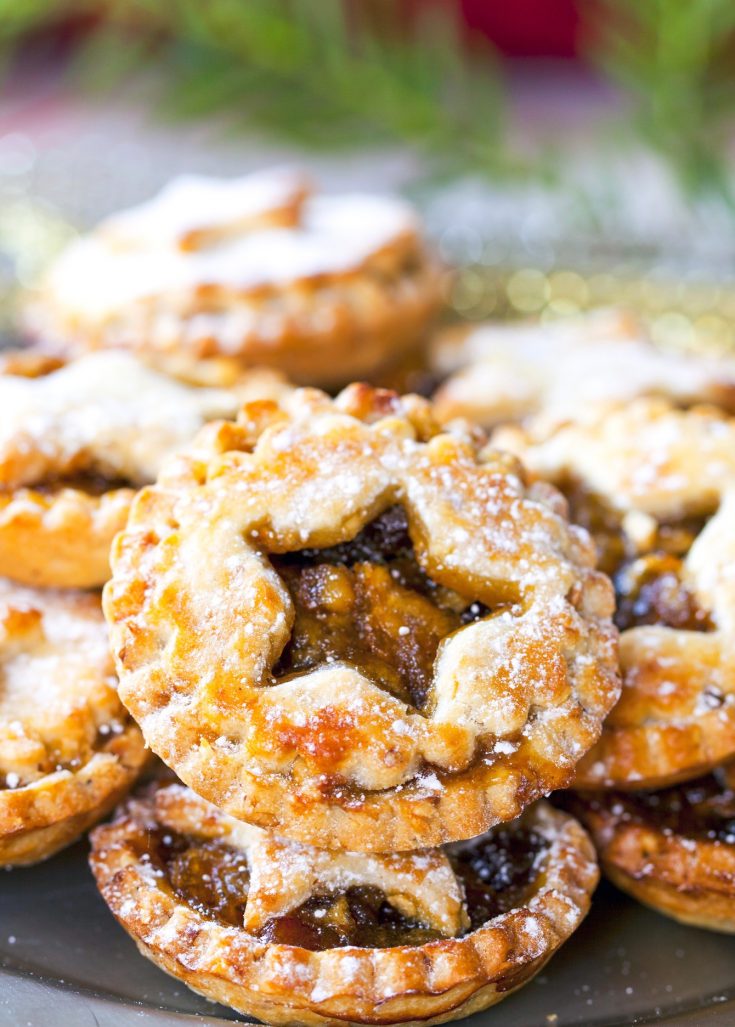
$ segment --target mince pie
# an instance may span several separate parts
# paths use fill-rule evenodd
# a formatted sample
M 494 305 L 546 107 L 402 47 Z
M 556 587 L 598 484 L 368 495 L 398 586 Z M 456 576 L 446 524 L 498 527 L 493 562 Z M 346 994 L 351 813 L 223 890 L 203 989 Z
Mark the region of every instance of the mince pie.
M 429 362 L 435 376 L 447 377 L 435 395 L 437 414 L 443 420 L 462 415 L 488 427 L 507 421 L 516 421 L 539 414 L 552 423 L 578 417 L 601 403 L 626 401 L 639 396 L 664 396 L 684 405 L 699 401 L 713 402 L 731 410 L 735 409 L 735 360 L 703 357 L 657 349 L 628 315 L 614 310 L 602 310 L 583 316 L 539 324 L 491 324 L 447 329 L 434 343 Z
M 138 775 L 146 758 L 142 736 L 119 701 L 107 632 L 97 596 L 75 592 L 37 591 L 0 580 L 0 866 L 32 863 L 49 856 L 77 838 L 120 800 Z
M 134 356 L 123 353 L 94 353 L 64 366 L 46 356 L 32 352 L 9 354 L 0 367 L 0 539 L 0 574 L 29 585 L 88 588 L 101 585 L 109 576 L 109 549 L 112 538 L 124 525 L 135 489 L 154 479 L 164 458 L 193 437 L 209 418 L 235 415 L 245 388 L 257 393 L 271 384 L 277 395 L 283 384 L 242 379 L 236 388 L 197 388 L 172 379 L 141 364 Z
M 612 577 L 616 591 L 623 695 L 605 724 L 601 740 L 580 763 L 575 784 L 580 787 L 655 788 L 697 776 L 735 754 L 735 422 L 711 407 L 679 411 L 663 400 L 640 399 L 625 407 L 605 410 L 581 423 L 564 425 L 536 439 L 531 431 L 510 428 L 497 432 L 494 441 L 520 454 L 533 473 L 562 487 L 570 503 L 570 517 L 588 529 L 597 542 L 600 568 Z
M 195 358 L 225 355 L 247 364 L 273 366 L 303 384 L 338 385 L 369 374 L 416 346 L 440 305 L 439 267 L 425 248 L 414 211 L 398 199 L 369 195 L 315 196 L 303 176 L 287 171 L 270 170 L 231 181 L 188 176 L 171 182 L 154 200 L 110 218 L 85 237 L 72 243 L 52 269 L 39 302 L 29 315 L 31 331 L 68 351 L 121 347 L 166 354 L 186 353 Z
M 685 923 L 735 934 L 735 776 L 731 768 L 725 768 L 701 778 L 658 791 L 586 793 L 576 796 L 571 804 L 590 830 L 598 849 L 601 863 L 607 876 L 622 889 L 656 910 Z
M 114 575 L 103 598 L 120 675 L 120 694 L 153 749 L 188 785 L 231 815 L 325 847 L 386 851 L 416 848 L 469 837 L 517 815 L 535 798 L 570 781 L 576 764 L 599 736 L 602 721 L 619 695 L 611 583 L 594 569 L 594 551 L 587 534 L 568 525 L 559 493 L 544 484 L 528 488 L 516 460 L 488 450 L 468 426 L 441 431 L 426 400 L 353 385 L 333 401 L 317 390 L 296 390 L 281 401 L 246 404 L 237 424 L 210 425 L 187 457 L 172 461 L 156 485 L 141 491 L 111 553 Z
M 113 822 L 93 831 L 91 865 L 105 902 L 145 955 L 198 992 L 270 1024 L 356 1024 L 431 1023 L 457 1018 L 490 1006 L 528 981 L 576 928 L 587 912 L 598 875 L 593 846 L 575 819 L 540 802 L 515 821 L 462 845 L 402 854 L 336 853 L 285 840 L 226 816 L 184 787 L 174 784 L 127 803 Z

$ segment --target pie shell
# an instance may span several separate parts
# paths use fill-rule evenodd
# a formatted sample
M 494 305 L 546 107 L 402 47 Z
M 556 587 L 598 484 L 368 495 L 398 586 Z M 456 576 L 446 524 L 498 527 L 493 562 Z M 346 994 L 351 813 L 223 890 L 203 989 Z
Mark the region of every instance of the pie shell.
M 113 538 L 125 525 L 135 490 L 131 487 L 112 487 L 98 494 L 70 485 L 55 485 L 41 488 L 31 485 L 0 490 L 0 575 L 26 585 L 53 588 L 99 588 L 110 576 L 109 551 Z M 155 371 L 193 387 L 228 390 L 232 395 L 233 414 L 239 402 L 249 399 L 283 395 L 291 388 L 283 377 L 272 371 L 244 371 L 239 363 L 223 357 L 197 363 L 180 356 L 147 361 Z M 0 374 L 31 379 L 41 378 L 65 366 L 68 361 L 37 348 L 5 352 L 0 360 Z
M 726 670 L 719 672 L 718 664 L 722 658 L 721 642 L 714 633 L 686 633 L 685 644 L 681 644 L 674 629 L 645 626 L 623 632 L 620 641 L 621 664 L 624 680 L 623 694 L 605 722 L 600 740 L 577 764 L 573 787 L 581 789 L 614 788 L 624 790 L 655 789 L 692 779 L 732 757 L 735 752 L 735 680 L 723 691 L 727 699 L 722 706 L 707 707 L 706 698 L 713 684 L 720 684 L 729 677 Z M 660 686 L 672 681 L 678 685 L 674 692 Z
M 634 820 L 624 815 L 614 792 L 600 794 L 582 793 L 570 804 L 592 835 L 604 874 L 622 890 L 656 911 L 686 924 L 726 933 L 735 933 L 735 845 L 721 841 L 687 837 L 658 827 L 654 813 Z
M 50 857 L 73 842 L 109 813 L 126 794 L 141 772 L 148 756 L 141 734 L 136 725 L 129 723 L 119 735 L 112 736 L 83 767 L 73 771 L 65 770 L 53 773 L 22 787 L 0 790 L 0 867 L 34 864 Z
M 125 525 L 135 490 L 128 488 L 117 488 L 98 496 L 73 488 L 64 487 L 50 492 L 26 487 L 0 495 L 0 574 L 26 585 L 48 587 L 87 588 L 100 587 L 110 576 L 109 552 L 112 540 Z
M 0 575 L 31 586 L 83 588 L 99 586 L 109 575 L 109 548 L 113 537 L 125 524 L 134 490 L 119 489 L 97 498 L 69 487 L 51 492 L 25 488 L 0 496 Z M 37 349 L 5 351 L 0 357 L 0 373 L 28 378 L 37 378 L 59 369 L 65 362 L 61 359 Z
M 120 704 L 99 597 L 86 592 L 32 590 L 0 578 L 0 752 L 2 776 L 0 791 L 0 867 L 39 862 L 68 844 L 105 815 L 128 791 L 149 757 L 140 731 Z
M 90 863 L 100 891 L 115 916 L 148 958 L 204 996 L 271 1024 L 431 1024 L 456 1019 L 489 1007 L 531 979 L 576 928 L 586 914 L 599 875 L 590 840 L 574 819 L 541 803 L 525 815 L 533 826 L 552 841 L 539 877 L 539 887 L 525 905 L 495 918 L 465 937 L 441 939 L 421 946 L 380 949 L 349 947 L 320 951 L 264 942 L 240 929 L 209 920 L 180 900 L 140 861 L 135 849 L 155 822 L 150 804 L 133 802 L 123 808 L 113 823 L 94 830 Z

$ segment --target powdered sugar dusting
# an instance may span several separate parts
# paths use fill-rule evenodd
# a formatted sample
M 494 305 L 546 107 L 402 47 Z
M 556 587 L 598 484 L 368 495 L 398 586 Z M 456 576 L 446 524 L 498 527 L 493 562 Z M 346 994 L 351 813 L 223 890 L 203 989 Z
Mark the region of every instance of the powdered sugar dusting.
M 268 203 L 283 199 L 280 181 L 274 182 L 270 199 L 261 177 L 223 184 L 196 180 L 173 184 L 157 199 L 130 214 L 123 214 L 93 234 L 71 244 L 54 267 L 48 284 L 60 304 L 93 318 L 103 318 L 131 303 L 148 297 L 166 295 L 175 297 L 201 287 L 218 288 L 244 292 L 265 286 L 283 286 L 304 279 L 353 270 L 405 233 L 416 232 L 416 220 L 411 208 L 398 199 L 364 194 L 308 198 L 298 207 L 299 223 L 271 226 L 241 217 L 246 210 L 264 213 Z M 203 220 L 215 229 L 214 237 L 193 252 L 185 252 L 176 244 L 181 234 L 192 227 L 191 195 L 206 194 L 209 204 Z M 224 223 L 230 196 L 236 195 L 236 202 L 231 204 L 229 225 Z
M 235 394 L 226 390 L 192 388 L 145 367 L 131 354 L 109 352 L 90 354 L 48 375 L 31 379 L 10 375 L 0 376 L 0 406 L 4 413 L 0 425 L 0 478 L 6 487 L 15 487 L 86 470 L 138 484 L 153 480 L 165 459 L 191 439 L 208 419 L 234 415 L 239 405 Z

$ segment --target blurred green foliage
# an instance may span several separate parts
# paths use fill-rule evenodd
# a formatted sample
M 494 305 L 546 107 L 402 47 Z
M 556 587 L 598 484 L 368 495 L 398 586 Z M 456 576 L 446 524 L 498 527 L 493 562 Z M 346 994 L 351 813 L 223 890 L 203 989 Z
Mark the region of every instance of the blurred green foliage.
M 512 152 L 505 123 L 506 85 L 489 46 L 461 37 L 455 3 L 420 4 L 409 20 L 399 0 L 17 0 L 0 0 L 0 40 L 7 60 L 41 27 L 78 20 L 78 43 L 72 69 L 75 82 L 98 91 L 132 81 L 157 89 L 161 110 L 170 117 L 206 118 L 215 115 L 230 127 L 249 126 L 305 144 L 330 147 L 401 142 L 416 147 L 434 173 L 464 171 L 492 175 L 536 176 L 553 174 L 553 163 L 536 155 L 523 159 Z M 581 7 L 588 21 L 587 54 L 594 67 L 623 90 L 627 98 L 620 124 L 630 137 L 656 149 L 669 162 L 686 188 L 732 196 L 726 145 L 735 114 L 735 0 L 592 0 Z
M 669 159 L 687 189 L 697 191 L 714 191 L 734 203 L 732 171 L 726 156 L 735 125 L 735 2 L 731 0 L 604 0 L 602 27 L 593 37 L 589 53 L 598 66 L 628 94 L 632 105 L 628 128 Z

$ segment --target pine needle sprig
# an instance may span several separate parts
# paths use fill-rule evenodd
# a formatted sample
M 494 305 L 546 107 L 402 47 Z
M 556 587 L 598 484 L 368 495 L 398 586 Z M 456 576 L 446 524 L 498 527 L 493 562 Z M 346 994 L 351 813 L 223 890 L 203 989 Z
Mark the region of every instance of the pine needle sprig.
M 735 3 L 728 0 L 604 0 L 603 34 L 596 37 L 589 53 L 612 81 L 618 83 L 632 102 L 632 112 L 627 123 L 630 134 L 662 154 L 689 192 L 715 193 L 732 205 L 735 201 L 728 158 L 728 140 L 735 118 L 735 77 L 731 71 L 735 46 Z
M 163 69 L 163 109 L 169 117 L 201 118 L 224 113 L 232 125 L 244 124 L 305 145 L 334 148 L 407 142 L 443 169 L 474 163 L 477 172 L 497 171 L 503 161 L 503 90 L 491 53 L 467 62 L 455 20 L 444 15 L 420 17 L 410 33 L 372 31 L 360 15 L 361 5 L 332 0 L 249 0 L 246 5 L 237 0 L 175 0 L 163 6 L 150 0 L 110 1 L 106 10 L 108 21 L 83 60 L 87 69 L 110 62 L 101 60 L 102 50 L 119 49 L 120 35 L 149 40 L 147 63 Z
M 459 21 L 459 3 L 420 4 L 407 24 L 406 5 L 397 0 L 147 0 L 0 0 L 0 62 L 6 61 L 39 29 L 75 18 L 85 25 L 72 70 L 75 80 L 98 94 L 113 87 L 156 88 L 145 100 L 169 118 L 215 120 L 233 132 L 245 128 L 304 145 L 335 149 L 369 145 L 407 144 L 422 156 L 422 166 L 437 174 L 462 173 L 538 181 L 564 173 L 562 147 L 543 146 L 530 157 L 514 152 L 506 122 L 507 88 L 490 46 L 469 45 Z M 595 13 L 588 58 L 624 96 L 619 125 L 632 143 L 657 151 L 691 191 L 724 196 L 735 206 L 727 144 L 735 117 L 735 77 L 730 73 L 735 46 L 735 2 L 731 0 L 599 0 L 580 9 Z M 600 152 L 609 141 L 610 124 L 599 125 Z

